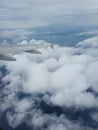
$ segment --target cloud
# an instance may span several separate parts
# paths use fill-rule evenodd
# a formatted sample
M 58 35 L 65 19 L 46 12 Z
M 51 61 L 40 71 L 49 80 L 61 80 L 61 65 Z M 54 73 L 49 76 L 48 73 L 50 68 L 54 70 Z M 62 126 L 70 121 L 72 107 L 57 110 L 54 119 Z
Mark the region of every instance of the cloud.
M 92 38 L 87 39 L 82 42 L 80 42 L 76 45 L 78 46 L 87 47 L 94 47 L 94 48 L 98 47 L 97 41 L 98 43 L 98 37 L 94 37 Z
M 79 36 L 92 35 L 98 35 L 98 30 L 93 30 L 91 31 L 87 30 L 89 31 L 84 31 L 80 33 L 74 35 Z
M 93 62 L 88 69 L 88 74 L 87 72 L 88 80 L 91 86 L 93 86 L 94 90 L 97 91 L 98 91 L 98 86 L 97 88 L 98 80 L 97 76 L 98 78 L 97 74 L 98 76 L 98 72 L 97 65 L 98 67 L 98 63 L 97 60 L 94 64 Z M 90 79 L 90 80 L 89 81 L 89 79 Z
M 26 36 L 33 34 L 34 33 L 29 31 L 29 33 L 27 30 L 23 29 L 24 30 L 20 29 L 22 30 L 19 29 L 17 30 L 3 30 L 1 33 L 0 37 L 4 39 L 9 38 L 13 37 L 12 38 L 14 39 L 16 37 L 22 36 L 21 35 L 25 37 Z M 25 38 L 24 37 L 24 39 L 25 39 Z
M 36 34 L 36 32 L 34 31 L 32 31 L 24 29 L 17 29 L 13 30 L 15 29 L 8 30 L 10 29 L 6 29 L 4 30 L 0 30 L 0 36 L 1 44 L 5 44 L 10 43 L 14 44 L 20 42 L 24 40 L 25 40 L 29 39 L 27 38 L 34 34 Z
M 55 129 L 60 130 L 64 130 L 64 129 L 68 130 L 77 129 L 75 130 L 89 129 L 93 130 L 93 128 L 88 125 L 83 125 L 83 118 L 80 116 L 81 120 L 75 120 L 70 119 L 70 116 L 65 115 L 66 109 L 73 108 L 73 113 L 77 110 L 83 111 L 86 110 L 92 110 L 93 108 L 98 109 L 98 96 L 95 96 L 98 94 L 98 90 L 97 86 L 98 82 L 98 64 L 97 60 L 98 60 L 97 56 L 98 52 L 97 45 L 95 45 L 95 41 L 97 40 L 97 37 L 92 38 L 77 44 L 79 48 L 71 47 L 60 47 L 55 44 L 54 50 L 46 46 L 48 43 L 41 41 L 37 41 L 32 39 L 31 41 L 25 41 L 25 43 L 30 43 L 31 45 L 34 41 L 36 45 L 43 42 L 43 46 L 45 45 L 45 48 L 40 48 L 40 51 L 42 51 L 42 55 L 33 55 L 24 53 L 13 55 L 17 60 L 14 62 L 1 62 L 5 65 L 8 72 L 1 80 L 4 86 L 2 89 L 0 97 L 0 113 L 4 113 L 6 110 L 6 117 L 9 123 L 9 125 L 15 128 L 25 122 L 26 124 L 30 126 L 36 130 L 41 128 L 51 130 Z M 51 112 L 50 114 L 46 111 L 51 109 L 46 109 L 48 105 L 52 109 L 52 107 L 58 107 L 62 112 L 59 116 L 56 110 Z M 94 119 L 95 123 L 97 120 L 96 116 L 91 114 L 90 119 Z M 85 48 L 86 42 L 89 46 L 89 48 Z M 80 52 L 80 55 L 77 53 Z M 93 50 L 93 54 L 91 53 Z
M 69 0 L 58 0 L 54 1 L 50 0 L 44 1 L 46 0 L 37 1 L 39 0 L 27 0 L 29 1 L 23 0 L 20 1 L 18 0 L 14 2 L 13 0 L 8 1 L 2 0 L 1 1 L 0 8 L 0 22 L 1 28 L 24 28 L 33 27 L 44 26 L 52 24 L 62 24 L 80 25 L 97 24 L 98 22 L 98 17 L 97 19 L 98 13 L 98 1 L 96 0 L 75 0 L 73 3 L 73 0 L 67 1 Z M 92 22 L 92 18 L 94 19 Z

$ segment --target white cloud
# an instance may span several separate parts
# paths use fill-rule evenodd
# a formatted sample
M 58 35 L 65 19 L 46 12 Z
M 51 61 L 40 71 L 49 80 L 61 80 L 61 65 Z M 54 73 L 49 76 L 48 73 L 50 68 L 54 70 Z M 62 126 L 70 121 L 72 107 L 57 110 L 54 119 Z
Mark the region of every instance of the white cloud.
M 25 119 L 24 113 L 22 113 L 16 114 L 18 113 L 13 114 L 9 112 L 7 114 L 7 118 L 9 122 L 9 125 L 14 128 L 15 128 L 21 124 L 23 121 L 24 123 L 24 117 Z
M 98 62 L 97 61 L 93 63 L 88 67 L 87 71 L 87 75 L 88 81 L 89 82 L 92 87 L 93 85 L 93 89 L 98 92 Z
M 78 46 L 87 47 L 94 47 L 94 48 L 98 47 L 98 37 L 95 37 L 87 39 L 82 42 L 80 42 L 76 45 Z
M 98 113 L 96 112 L 97 113 L 93 113 L 92 116 L 94 120 L 98 121 Z
M 93 75 L 97 75 L 97 65 L 96 61 L 93 66 L 92 61 L 95 59 L 90 56 L 84 54 L 82 55 L 73 55 L 71 51 L 67 51 L 68 49 L 67 47 L 63 48 L 60 48 L 52 50 L 48 48 L 47 49 L 43 49 L 43 54 L 38 56 L 27 55 L 25 54 L 17 55 L 17 60 L 14 64 L 13 62 L 7 64 L 7 69 L 8 69 L 10 73 L 2 80 L 4 81 L 8 80 L 7 81 L 11 80 L 10 87 L 11 88 L 16 88 L 21 85 L 21 89 L 26 93 L 44 93 L 48 91 L 53 94 L 53 98 L 52 96 L 53 101 L 53 103 L 56 98 L 56 101 L 61 103 L 62 101 L 62 105 L 66 105 L 70 104 L 71 106 L 70 102 L 76 105 L 75 102 L 76 98 L 79 100 L 78 94 L 79 95 L 83 94 L 82 98 L 87 93 L 83 93 L 92 85 L 93 89 L 97 88 L 97 76 L 93 76 Z M 71 99 L 70 95 L 74 96 L 75 98 Z M 73 52 L 78 50 L 76 50 L 71 49 Z M 92 80 L 88 81 L 89 77 Z M 80 95 L 80 100 L 82 100 L 81 97 Z M 87 105 L 86 102 L 84 106 Z M 88 93 L 88 97 L 90 96 Z M 89 74 L 93 73 L 92 74 L 92 75 Z M 63 97 L 64 101 L 62 99 Z M 82 102 L 81 103 L 83 106 Z
M 43 42 L 45 45 L 45 48 L 40 48 L 40 51 L 42 51 L 42 55 L 21 54 L 15 56 L 17 60 L 14 62 L 2 62 L 2 64 L 5 64 L 7 71 L 8 69 L 8 73 L 2 80 L 3 84 L 6 84 L 2 90 L 2 95 L 3 99 L 0 102 L 0 111 L 3 112 L 9 109 L 13 109 L 14 112 L 7 111 L 7 118 L 11 126 L 15 128 L 25 121 L 29 125 L 35 128 L 35 129 L 40 128 L 44 128 L 44 124 L 47 123 L 47 129 L 51 130 L 55 129 L 60 130 L 66 129 L 67 130 L 72 130 L 73 128 L 77 130 L 82 130 L 83 128 L 80 122 L 77 122 L 75 126 L 69 119 L 63 115 L 58 117 L 55 113 L 53 115 L 46 114 L 36 105 L 35 101 L 37 101 L 39 105 L 42 100 L 47 104 L 55 106 L 59 106 L 61 109 L 73 107 L 77 109 L 89 109 L 98 107 L 98 97 L 95 96 L 93 92 L 86 92 L 91 87 L 94 92 L 98 93 L 98 86 L 97 88 L 98 80 L 98 64 L 97 59 L 98 50 L 95 45 L 95 38 L 92 38 L 90 42 L 90 48 L 84 48 L 84 40 L 82 44 L 81 42 L 81 47 L 77 48 L 69 47 L 63 47 L 55 46 L 53 50 L 49 47 L 47 47 L 45 42 L 44 41 L 39 41 L 33 40 L 29 41 L 30 45 L 33 42 L 40 44 L 40 42 Z M 19 92 L 30 96 L 21 99 L 20 100 L 18 96 Z M 43 98 L 36 97 L 37 94 L 42 94 Z M 76 55 L 80 50 L 81 55 Z M 5 83 L 10 82 L 9 85 Z M 28 119 L 28 115 L 31 117 Z M 93 54 L 90 52 L 93 51 Z M 96 48 L 96 52 L 94 51 Z M 86 40 L 89 41 L 90 39 Z
M 92 35 L 98 35 L 98 30 L 94 30 L 90 31 L 84 31 L 80 33 L 74 35 L 79 36 Z

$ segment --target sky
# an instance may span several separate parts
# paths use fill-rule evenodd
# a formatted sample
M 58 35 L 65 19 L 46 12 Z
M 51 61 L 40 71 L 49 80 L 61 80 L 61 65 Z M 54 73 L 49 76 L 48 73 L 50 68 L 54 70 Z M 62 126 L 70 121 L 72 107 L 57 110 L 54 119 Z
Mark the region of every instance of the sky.
M 98 22 L 98 0 L 58 0 L 52 1 L 54 0 L 16 0 L 0 0 L 0 28 L 30 28 L 34 27 L 47 26 L 53 24 L 59 24 L 76 25 L 96 25 Z

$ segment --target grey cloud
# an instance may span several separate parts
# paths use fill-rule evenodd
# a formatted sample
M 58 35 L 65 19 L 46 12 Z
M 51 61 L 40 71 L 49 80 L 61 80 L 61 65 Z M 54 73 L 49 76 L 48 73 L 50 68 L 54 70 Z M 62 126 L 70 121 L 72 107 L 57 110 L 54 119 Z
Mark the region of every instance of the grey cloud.
M 4 9 L 2 15 L 2 17 L 0 17 L 0 23 L 2 28 L 7 28 L 5 27 L 14 28 L 14 27 L 21 28 L 28 27 L 43 26 L 55 23 L 57 24 L 58 23 L 65 24 L 63 23 L 77 24 L 97 24 L 98 20 L 97 17 L 98 13 L 96 13 L 98 9 L 98 2 L 93 0 L 86 0 L 88 1 L 80 0 L 75 0 L 74 2 L 71 0 L 56 0 L 55 2 L 51 0 L 43 0 L 39 1 L 31 0 L 25 1 L 23 0 L 19 1 L 15 1 L 9 0 L 11 1 L 1 1 L 1 8 L 3 8 Z M 96 20 L 92 21 L 92 19 L 93 18 Z M 78 12 L 78 16 L 77 14 Z M 67 18 L 66 16 L 67 14 Z M 16 20 L 15 18 L 16 16 Z M 86 18 L 87 16 L 87 20 Z M 81 21 L 82 19 L 82 23 Z
M 27 31 L 24 29 L 20 29 L 16 30 L 4 30 L 0 32 L 0 37 L 4 39 L 10 38 L 8 39 L 13 38 L 13 39 L 20 36 L 26 37 L 24 36 L 26 36 L 30 35 L 34 33 L 33 31 Z M 24 39 L 25 39 L 26 38 L 24 38 Z
M 27 30 L 23 29 L 19 29 L 13 30 L 14 29 L 9 30 L 8 29 L 4 30 L 1 30 L 0 33 L 0 39 L 2 40 L 1 43 L 2 44 L 7 44 L 11 43 L 9 44 L 13 43 L 11 44 L 17 43 L 21 42 L 19 41 L 27 40 L 29 36 L 36 34 L 36 32 L 34 31 Z M 8 40 L 9 39 L 11 40 Z

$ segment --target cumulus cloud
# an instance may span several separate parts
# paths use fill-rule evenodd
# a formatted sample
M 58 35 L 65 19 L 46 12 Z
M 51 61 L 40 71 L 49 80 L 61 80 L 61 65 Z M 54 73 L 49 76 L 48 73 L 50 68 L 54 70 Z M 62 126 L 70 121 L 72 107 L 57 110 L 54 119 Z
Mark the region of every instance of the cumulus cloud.
M 87 39 L 87 40 L 77 44 L 78 45 L 82 45 L 77 48 L 73 47 L 64 47 L 54 46 L 54 50 L 47 46 L 45 45 L 48 43 L 44 43 L 46 48 L 40 48 L 40 51 L 42 51 L 42 55 L 35 55 L 27 54 L 23 53 L 14 55 L 17 60 L 14 62 L 1 62 L 6 66 L 7 72 L 6 76 L 1 79 L 4 86 L 2 89 L 0 97 L 0 112 L 6 112 L 6 118 L 8 119 L 9 125 L 15 128 L 24 122 L 36 130 L 38 128 L 51 130 L 55 129 L 60 130 L 71 130 L 75 129 L 76 130 L 89 129 L 93 130 L 93 128 L 88 126 L 82 126 L 83 119 L 76 121 L 76 125 L 71 119 L 67 117 L 65 113 L 67 109 L 74 108 L 73 111 L 79 110 L 84 111 L 82 110 L 89 109 L 98 108 L 98 96 L 96 96 L 98 93 L 98 86 L 97 88 L 98 80 L 98 67 L 97 57 L 98 51 L 97 46 L 95 42 L 98 38 L 96 37 L 91 39 Z M 63 112 L 59 115 L 54 111 L 49 114 L 46 109 L 47 105 L 49 107 L 56 107 L 60 108 Z M 93 114 L 89 117 L 97 121 L 97 117 Z M 43 41 L 39 41 L 31 40 L 38 44 Z M 85 48 L 86 42 L 89 46 L 89 48 Z M 93 54 L 89 52 L 93 51 L 93 52 Z M 95 53 L 94 49 L 97 50 Z M 80 54 L 77 53 L 80 52 Z M 43 106 L 46 105 L 46 107 Z
M 98 37 L 95 37 L 87 39 L 82 42 L 80 42 L 76 45 L 78 46 L 87 47 L 91 47 L 95 48 L 98 47 L 98 43 L 97 45 L 98 41 Z

